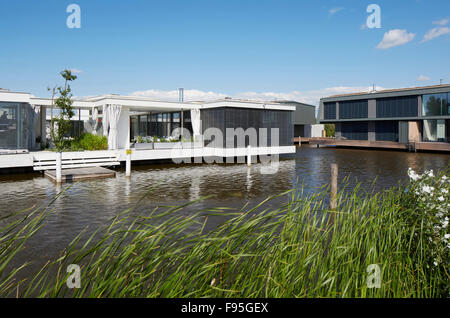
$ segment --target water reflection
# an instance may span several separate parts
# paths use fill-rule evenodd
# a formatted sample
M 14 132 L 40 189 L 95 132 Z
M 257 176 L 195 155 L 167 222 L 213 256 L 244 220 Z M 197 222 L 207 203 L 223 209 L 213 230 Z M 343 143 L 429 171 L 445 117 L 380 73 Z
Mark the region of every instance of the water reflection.
M 0 176 L 0 216 L 36 205 L 46 204 L 57 194 L 62 192 L 60 198 L 53 203 L 53 213 L 46 225 L 30 245 L 33 255 L 38 258 L 44 258 L 59 251 L 81 231 L 87 228 L 87 234 L 105 224 L 118 213 L 136 204 L 141 199 L 134 213 L 145 214 L 160 205 L 178 205 L 207 196 L 212 197 L 189 207 L 179 213 L 188 214 L 209 208 L 222 206 L 239 209 L 247 203 L 251 206 L 260 202 L 270 195 L 277 194 L 297 186 L 303 183 L 306 192 L 311 192 L 329 182 L 331 162 L 339 165 L 339 181 L 348 175 L 351 185 L 361 182 L 367 189 L 377 175 L 376 190 L 381 190 L 407 180 L 406 170 L 410 167 L 418 171 L 429 169 L 439 170 L 449 165 L 449 155 L 382 151 L 370 151 L 351 149 L 313 148 L 301 147 L 292 158 L 280 161 L 277 174 L 264 174 L 268 171 L 260 164 L 253 164 L 249 169 L 246 164 L 184 165 L 169 164 L 133 167 L 131 178 L 126 178 L 124 171 L 118 170 L 116 178 L 91 180 L 57 186 L 52 182 L 38 174 L 9 176 Z M 275 200 L 267 205 L 278 205 Z

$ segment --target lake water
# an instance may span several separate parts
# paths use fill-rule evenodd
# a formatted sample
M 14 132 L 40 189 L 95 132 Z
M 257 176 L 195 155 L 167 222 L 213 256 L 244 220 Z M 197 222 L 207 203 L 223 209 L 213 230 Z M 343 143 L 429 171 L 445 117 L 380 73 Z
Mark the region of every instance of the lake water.
M 118 170 L 116 178 L 90 180 L 73 183 L 53 204 L 54 211 L 45 226 L 27 246 L 27 251 L 20 257 L 24 260 L 32 260 L 37 264 L 53 258 L 78 234 L 85 229 L 90 233 L 107 222 L 118 213 L 142 200 L 134 213 L 147 213 L 157 206 L 177 205 L 207 196 L 211 197 L 185 209 L 181 213 L 187 214 L 212 207 L 227 207 L 239 209 L 245 204 L 255 205 L 270 195 L 277 194 L 303 184 L 306 191 L 311 191 L 329 182 L 331 162 L 339 165 L 339 181 L 348 175 L 351 185 L 361 182 L 367 189 L 376 177 L 375 190 L 381 190 L 407 180 L 407 169 L 410 167 L 420 172 L 426 169 L 438 170 L 446 167 L 450 162 L 450 156 L 446 154 L 418 153 L 348 149 L 302 147 L 297 149 L 296 153 L 281 161 L 277 174 L 261 174 L 259 164 L 255 164 L 249 169 L 246 164 L 183 165 L 165 164 L 134 166 L 131 179 L 126 179 L 124 170 Z M 51 181 L 39 174 L 0 175 L 0 216 L 36 205 L 46 204 L 59 192 L 70 185 L 65 184 L 59 188 Z M 211 219 L 209 226 L 216 226 L 220 221 L 220 217 Z M 154 190 L 144 198 L 145 193 L 156 186 Z M 278 204 L 274 201 L 268 204 Z

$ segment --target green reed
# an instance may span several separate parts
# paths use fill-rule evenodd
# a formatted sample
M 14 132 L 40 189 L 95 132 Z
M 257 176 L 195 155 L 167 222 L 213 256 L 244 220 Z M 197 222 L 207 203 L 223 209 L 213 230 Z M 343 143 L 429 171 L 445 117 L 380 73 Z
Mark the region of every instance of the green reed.
M 412 230 L 403 214 L 410 211 L 401 205 L 401 199 L 405 194 L 402 186 L 378 193 L 367 192 L 357 187 L 351 190 L 344 187 L 338 194 L 338 208 L 331 212 L 328 207 L 329 187 L 323 187 L 311 195 L 304 194 L 301 187 L 270 197 L 256 206 L 233 213 L 221 208 L 189 215 L 181 213 L 186 206 L 159 208 L 140 216 L 132 216 L 131 209 L 122 212 L 86 240 L 80 233 L 62 253 L 60 257 L 47 264 L 38 272 L 22 281 L 15 280 L 16 275 L 26 264 L 5 272 L 5 268 L 12 260 L 14 256 L 43 224 L 48 212 L 23 213 L 27 215 L 0 229 L 0 296 L 5 297 L 277 297 L 442 297 L 442 274 L 423 266 L 417 246 L 411 251 Z M 65 271 L 69 264 L 79 264 L 81 268 L 81 289 L 69 289 L 65 284 L 70 274 Z M 381 270 L 381 288 L 370 288 L 367 284 L 367 269 L 370 264 L 377 264 Z M 205 226 L 212 215 L 227 216 L 226 220 L 217 228 L 206 231 Z M 285 202 L 274 209 L 265 208 L 268 202 L 276 198 Z M 329 217 L 334 213 L 334 221 Z

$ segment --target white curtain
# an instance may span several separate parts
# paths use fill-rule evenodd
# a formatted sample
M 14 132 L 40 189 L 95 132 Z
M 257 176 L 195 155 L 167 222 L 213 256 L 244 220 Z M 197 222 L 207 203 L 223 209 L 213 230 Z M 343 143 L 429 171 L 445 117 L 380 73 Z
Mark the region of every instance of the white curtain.
M 202 133 L 200 133 L 201 127 L 201 121 L 200 110 L 198 109 L 191 109 L 191 121 L 193 132 L 194 139 Z
M 114 150 L 118 149 L 118 125 L 122 108 L 122 106 L 120 105 L 110 105 L 108 108 L 108 117 L 110 129 L 108 139 L 108 147 L 110 150 Z
M 104 136 L 108 136 L 109 120 L 108 107 L 109 109 L 108 105 L 103 105 L 103 115 L 102 119 L 103 133 Z
M 92 134 L 96 135 L 97 134 L 98 122 L 98 108 L 94 107 L 92 113 L 92 122 L 93 120 Z

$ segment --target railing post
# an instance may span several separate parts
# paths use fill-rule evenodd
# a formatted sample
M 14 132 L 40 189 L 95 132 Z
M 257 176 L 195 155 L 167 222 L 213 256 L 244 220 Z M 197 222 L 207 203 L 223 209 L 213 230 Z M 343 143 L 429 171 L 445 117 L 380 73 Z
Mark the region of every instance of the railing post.
M 62 181 L 62 152 L 57 152 L 56 155 L 56 181 L 57 183 L 61 183 Z
M 301 136 L 298 136 L 298 142 L 300 148 L 301 146 Z

